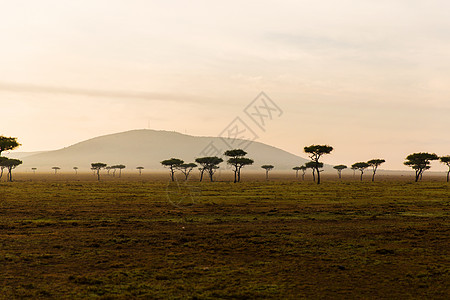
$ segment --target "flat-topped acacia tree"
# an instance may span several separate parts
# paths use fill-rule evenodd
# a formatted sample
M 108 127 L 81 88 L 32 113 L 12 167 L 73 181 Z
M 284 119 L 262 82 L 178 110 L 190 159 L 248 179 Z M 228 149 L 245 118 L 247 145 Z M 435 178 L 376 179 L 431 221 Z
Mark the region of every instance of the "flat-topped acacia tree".
M 136 167 L 136 168 L 139 172 L 140 177 L 142 174 L 142 170 L 145 168 L 141 166 Z
M 338 174 L 338 178 L 341 179 L 341 176 L 342 170 L 346 169 L 348 167 L 345 165 L 337 165 L 333 167 L 333 168 L 337 170 Z
M 372 159 L 367 162 L 372 168 L 373 172 L 372 177 L 372 182 L 374 182 L 375 178 L 375 176 L 377 169 L 381 164 L 385 162 L 385 160 L 383 159 Z
M 261 168 L 265 169 L 266 173 L 266 180 L 270 179 L 269 178 L 269 172 L 275 167 L 272 165 L 262 165 Z
M 205 157 L 197 158 L 196 157 L 195 162 L 201 165 L 201 172 L 207 171 L 210 177 L 210 181 L 213 182 L 213 176 L 219 167 L 218 165 L 223 162 L 223 159 L 216 156 L 212 156 L 214 157 Z M 201 182 L 203 177 L 203 176 L 201 174 L 200 179 Z
M 304 152 L 308 154 L 311 160 L 316 163 L 312 166 L 316 171 L 317 173 L 317 184 L 320 184 L 320 180 L 319 161 L 322 155 L 329 154 L 333 149 L 334 148 L 328 145 L 311 145 L 309 146 L 304 147 Z
M 359 170 L 361 172 L 360 177 L 360 181 L 364 180 L 363 179 L 363 174 L 366 168 L 367 169 L 369 166 L 370 165 L 366 162 L 357 162 L 352 165 L 352 169 Z
M 432 153 L 422 152 L 418 153 L 414 153 L 407 156 L 404 165 L 410 166 L 411 168 L 415 170 L 415 182 L 419 181 L 419 177 L 421 179 L 424 171 L 430 169 L 430 162 L 433 160 L 438 160 L 439 158 L 436 154 Z
M 12 182 L 12 170 L 14 169 L 21 164 L 22 164 L 22 161 L 17 159 L 4 159 L 1 164 L 8 170 L 8 174 L 7 177 L 9 182 Z
M 121 176 L 122 170 L 126 168 L 126 166 L 122 164 L 118 164 L 120 165 L 115 165 L 111 167 L 114 169 L 114 173 L 115 175 L 115 170 L 118 169 L 119 169 L 119 179 Z
M 161 163 L 164 167 L 169 168 L 171 177 L 172 182 L 173 181 L 175 180 L 174 175 L 175 171 L 178 167 L 184 163 L 184 161 L 180 159 L 174 158 L 170 158 L 172 159 L 169 159 L 161 161 Z
M 448 156 L 444 156 L 440 157 L 440 162 L 447 165 L 449 169 L 448 168 L 446 179 L 447 182 L 449 182 L 450 168 L 450 155 Z
M 21 145 L 17 142 L 17 138 L 13 137 L 10 137 L 0 136 L 0 155 L 1 157 L 1 153 L 8 150 L 13 150 Z
M 34 175 L 37 169 L 36 167 L 32 167 L 31 169 L 33 172 Z M 0 177 L 1 179 L 1 175 Z
M 97 176 L 99 182 L 100 180 L 100 170 L 106 167 L 108 165 L 104 163 L 96 162 L 98 163 L 91 163 L 91 169 L 96 171 Z
M 78 167 L 73 167 L 73 171 L 74 169 L 76 176 L 78 172 L 79 167 L 78 169 Z
M 298 166 L 291 168 L 296 171 L 295 175 L 297 179 L 298 177 L 298 171 L 301 170 L 301 167 Z
M 62 168 L 56 166 L 51 168 L 55 171 L 55 175 L 58 173 L 56 172 Z
M 247 152 L 241 149 L 231 149 L 233 150 L 229 150 L 225 151 L 224 155 L 230 157 L 227 161 L 227 163 L 233 167 L 234 175 L 234 183 L 239 182 L 240 182 L 241 174 L 241 170 L 244 166 L 248 165 L 252 165 L 254 162 L 254 160 L 247 158 L 243 157 L 247 154 Z

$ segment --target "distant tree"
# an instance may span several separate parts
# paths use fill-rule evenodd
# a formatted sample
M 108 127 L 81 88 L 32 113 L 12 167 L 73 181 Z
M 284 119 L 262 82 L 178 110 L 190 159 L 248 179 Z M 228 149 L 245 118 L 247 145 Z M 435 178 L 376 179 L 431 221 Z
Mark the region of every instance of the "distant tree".
M 265 169 L 266 173 L 266 180 L 268 180 L 269 171 L 270 171 L 275 167 L 272 165 L 262 165 L 261 168 Z
M 366 162 L 357 162 L 352 165 L 352 168 L 354 168 L 360 171 L 361 172 L 360 179 L 362 182 L 363 178 L 363 174 L 365 170 L 365 169 L 369 167 L 369 164 Z
M 142 170 L 145 168 L 141 166 L 140 166 L 136 168 L 139 172 L 140 177 L 142 173 Z
M 213 176 L 216 171 L 219 167 L 218 165 L 223 162 L 223 159 L 216 156 L 212 156 L 214 157 L 206 157 L 196 158 L 195 161 L 202 166 L 202 172 L 206 171 L 208 172 L 210 177 L 210 181 L 213 182 Z M 202 176 L 200 180 L 201 181 L 202 180 Z
M 322 155 L 329 154 L 333 149 L 334 148 L 328 145 L 310 145 L 312 146 L 308 146 L 304 147 L 304 152 L 309 154 L 310 159 L 314 162 L 316 163 L 313 167 L 317 173 L 317 184 L 320 184 L 320 180 L 319 161 Z
M 307 168 L 305 165 L 303 165 L 299 167 L 302 172 L 302 181 L 304 181 L 304 178 Z
M 59 167 L 52 167 L 52 168 L 55 172 L 56 175 L 58 173 L 56 172 L 62 168 Z
M 355 177 L 355 171 L 358 169 L 356 167 L 352 166 L 351 167 L 352 171 L 353 169 L 353 177 Z
M 35 174 L 35 173 L 37 169 L 38 168 L 34 167 L 30 169 L 34 172 L 32 173 Z M 1 175 L 0 177 L 1 179 Z
M 169 159 L 161 161 L 161 164 L 165 167 L 169 168 L 171 176 L 171 180 L 174 181 L 174 175 L 175 171 L 178 167 L 184 163 L 184 161 L 180 159 L 174 158 L 170 158 L 172 159 Z
M 348 167 L 345 165 L 337 165 L 333 167 L 333 168 L 337 170 L 339 179 L 341 179 L 341 174 L 342 170 L 346 169 Z
M 297 175 L 295 175 L 297 179 L 298 177 L 298 171 L 301 170 L 301 167 L 298 166 L 291 168 L 297 172 L 295 174 Z
M 311 161 L 306 163 L 305 164 L 305 168 L 308 169 L 308 168 L 312 169 L 313 180 L 315 183 L 316 179 L 316 177 L 315 175 L 317 171 L 317 177 L 320 178 L 320 172 L 322 172 L 321 168 L 323 168 L 323 163 L 321 162 Z
M 447 177 L 446 175 L 447 182 L 449 182 L 450 168 L 450 155 L 448 156 L 444 156 L 440 157 L 440 162 L 448 166 Z
M 105 170 L 107 170 L 107 175 L 110 175 L 110 172 L 112 168 L 110 167 L 112 166 L 109 166 L 105 167 Z
M 100 180 L 100 170 L 106 167 L 107 165 L 108 164 L 97 162 L 99 163 L 91 163 L 91 168 L 96 171 L 97 177 L 99 182 Z
M 22 161 L 17 159 L 7 159 L 2 161 L 2 165 L 5 166 L 8 171 L 8 175 L 7 177 L 9 182 L 12 182 L 12 170 L 14 169 L 21 164 L 22 164 Z
M 188 180 L 188 177 L 191 171 L 196 167 L 197 167 L 197 164 L 193 163 L 182 163 L 178 168 L 185 176 L 185 180 Z
M 126 166 L 122 164 L 117 165 L 115 166 L 118 170 L 119 168 L 119 179 L 121 176 L 122 170 L 126 168 Z
M 372 178 L 372 182 L 374 182 L 375 176 L 377 169 L 381 164 L 385 162 L 385 160 L 383 159 L 373 159 L 366 162 L 372 167 L 373 173 Z
M 415 170 L 415 182 L 422 178 L 422 175 L 425 170 L 430 169 L 430 162 L 433 160 L 438 160 L 439 158 L 436 154 L 432 153 L 420 152 L 422 153 L 414 153 L 407 156 L 405 161 L 404 164 L 411 167 L 411 168 Z
M 200 173 L 200 183 L 202 181 L 204 172 L 205 170 L 203 167 L 199 167 L 198 169 Z
M 247 154 L 247 152 L 241 149 L 232 149 L 234 150 L 229 150 L 225 151 L 224 155 L 230 157 L 227 161 L 227 163 L 233 167 L 234 175 L 234 183 L 239 182 L 240 182 L 240 178 L 241 170 L 244 166 L 249 165 L 251 165 L 255 162 L 251 159 L 243 157 Z
M 77 167 L 73 167 L 73 168 L 75 171 L 76 176 L 79 168 Z
M 8 150 L 13 150 L 21 145 L 17 142 L 17 138 L 11 137 L 0 136 L 0 155 L 1 157 L 1 153 Z

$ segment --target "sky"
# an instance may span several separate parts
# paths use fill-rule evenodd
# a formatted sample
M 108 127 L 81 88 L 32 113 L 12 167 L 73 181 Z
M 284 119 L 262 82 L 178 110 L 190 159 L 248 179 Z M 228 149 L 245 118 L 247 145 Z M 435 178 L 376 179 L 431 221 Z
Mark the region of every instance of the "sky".
M 389 0 L 253 1 L 212 1 L 82 0 L 72 1 L 50 0 L 0 0 L 0 135 L 17 137 L 22 145 L 17 151 L 55 150 L 100 135 L 136 129 L 166 130 L 202 136 L 218 136 L 238 117 L 258 136 L 257 140 L 305 157 L 303 147 L 312 144 L 330 144 L 335 150 L 323 161 L 332 164 L 347 164 L 377 158 L 387 159 L 384 168 L 407 170 L 402 161 L 409 153 L 424 151 L 450 156 L 450 1 Z M 243 110 L 263 91 L 281 111 L 266 119 L 264 128 L 259 127 Z M 437 163 L 433 163 L 434 170 L 445 170 Z

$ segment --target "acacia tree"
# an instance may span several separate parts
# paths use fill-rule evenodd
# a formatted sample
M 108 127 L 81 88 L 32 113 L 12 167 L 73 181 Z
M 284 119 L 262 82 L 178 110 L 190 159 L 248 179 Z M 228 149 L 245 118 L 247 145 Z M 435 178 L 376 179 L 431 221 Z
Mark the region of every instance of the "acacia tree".
M 13 150 L 21 145 L 17 142 L 17 138 L 11 137 L 0 136 L 0 156 L 3 151 L 12 150 Z
M 298 166 L 291 168 L 297 172 L 295 174 L 297 175 L 295 175 L 297 179 L 298 177 L 298 171 L 301 170 L 301 167 Z
M 430 169 L 430 162 L 433 160 L 438 160 L 439 158 L 436 154 L 432 153 L 421 152 L 419 153 L 414 153 L 407 156 L 404 165 L 410 166 L 411 168 L 415 170 L 415 182 L 422 178 L 422 175 L 424 171 Z
M 332 167 L 337 170 L 339 179 L 341 179 L 341 174 L 342 170 L 346 169 L 348 167 L 345 165 L 339 165 Z
M 76 167 L 73 167 L 74 171 L 75 169 L 75 173 L 77 176 L 78 170 L 80 168 Z
M 8 171 L 8 173 L 7 177 L 9 182 L 12 182 L 12 170 L 14 169 L 21 164 L 22 164 L 22 161 L 17 159 L 7 159 L 2 161 L 2 165 L 5 166 Z
M 95 170 L 97 175 L 98 181 L 100 181 L 100 170 L 106 167 L 108 165 L 104 163 L 99 163 L 99 162 L 97 163 L 91 163 L 91 169 Z
M 448 169 L 446 178 L 447 182 L 449 182 L 450 168 L 450 155 L 448 156 L 444 156 L 440 157 L 440 162 L 447 165 L 449 169 Z
M 323 163 L 321 162 L 310 161 L 310 162 L 305 163 L 305 170 L 309 168 L 312 169 L 313 180 L 315 183 L 316 179 L 316 177 L 315 175 L 317 170 L 318 177 L 317 175 L 317 177 L 320 178 L 320 172 L 322 172 L 321 168 L 323 168 Z
M 190 173 L 196 166 L 197 168 L 197 164 L 193 163 L 182 163 L 178 168 L 185 176 L 185 180 L 187 181 Z
M 269 171 L 270 171 L 275 167 L 272 165 L 262 165 L 261 168 L 265 169 L 266 173 L 266 180 L 268 180 Z
M 379 166 L 386 161 L 383 159 L 373 159 L 366 162 L 372 167 L 373 173 L 372 178 L 372 182 L 374 182 L 375 176 L 378 166 Z
M 184 163 L 184 161 L 180 159 L 174 158 L 170 158 L 172 159 L 169 159 L 161 161 L 161 164 L 165 167 L 169 168 L 171 176 L 171 180 L 174 181 L 174 175 L 175 171 L 178 167 Z
M 119 169 L 119 179 L 121 176 L 122 169 L 125 169 L 126 167 L 125 165 L 121 164 L 117 165 L 115 165 L 111 167 L 114 170 L 113 175 L 115 176 L 116 169 Z
M 36 167 L 32 167 L 31 169 L 33 172 L 34 175 L 37 169 Z M 1 179 L 1 175 L 0 177 Z
M 352 165 L 352 168 L 356 169 L 354 170 L 359 170 L 361 172 L 360 179 L 362 182 L 363 178 L 363 174 L 366 168 L 367 169 L 369 166 L 370 165 L 366 162 L 357 162 Z
M 312 146 L 308 146 L 304 147 L 304 152 L 309 154 L 310 159 L 316 164 L 312 167 L 317 171 L 317 184 L 320 184 L 320 178 L 319 163 L 320 165 L 319 159 L 320 159 L 322 155 L 329 154 L 333 149 L 334 148 L 328 145 L 310 145 Z
M 208 172 L 210 177 L 210 181 L 213 182 L 213 176 L 216 171 L 219 167 L 218 165 L 223 162 L 223 159 L 216 156 L 212 156 L 214 157 L 206 157 L 196 158 L 195 161 L 199 164 L 201 165 L 201 172 L 207 171 Z M 201 175 L 200 181 L 202 181 L 202 177 Z
M 141 166 L 136 167 L 136 168 L 139 172 L 140 177 L 142 174 L 142 170 L 145 168 Z
M 251 165 L 255 162 L 251 159 L 243 157 L 247 154 L 247 152 L 241 149 L 232 149 L 234 150 L 229 150 L 225 151 L 224 155 L 230 157 L 227 161 L 227 163 L 233 167 L 234 175 L 234 183 L 239 182 L 240 182 L 240 178 L 241 170 L 244 166 L 249 165 Z
M 353 169 L 353 177 L 355 177 L 355 171 L 358 169 L 356 167 L 352 166 L 351 167 L 352 171 Z
M 305 165 L 303 165 L 299 167 L 302 172 L 302 181 L 304 181 L 304 178 L 307 168 Z
M 56 167 L 52 167 L 52 168 L 55 172 L 55 175 L 58 173 L 56 172 L 62 168 L 58 167 L 54 166 Z

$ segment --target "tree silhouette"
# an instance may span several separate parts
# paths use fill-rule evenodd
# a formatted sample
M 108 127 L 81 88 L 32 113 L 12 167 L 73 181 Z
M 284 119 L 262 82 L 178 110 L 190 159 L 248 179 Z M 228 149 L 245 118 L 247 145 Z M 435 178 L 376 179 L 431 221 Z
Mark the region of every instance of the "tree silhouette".
M 299 167 L 302 172 L 302 181 L 304 181 L 304 178 L 307 168 L 305 165 L 303 165 Z
M 190 173 L 193 169 L 194 168 L 198 166 L 194 163 L 182 163 L 178 168 L 185 176 L 185 180 L 187 181 Z
M 372 168 L 373 169 L 372 182 L 374 182 L 375 176 L 378 166 L 379 166 L 386 161 L 383 159 L 372 159 L 367 162 Z
M 171 159 L 161 161 L 161 164 L 165 167 L 169 168 L 171 176 L 171 180 L 174 181 L 174 175 L 175 171 L 178 167 L 184 163 L 184 161 L 180 159 L 175 158 L 171 158 Z
M 139 174 L 141 177 L 142 171 L 144 168 L 145 167 L 139 166 L 135 168 L 139 171 Z
M 35 174 L 35 173 L 37 169 L 38 168 L 36 168 L 34 167 L 30 169 L 34 172 L 32 173 Z M 1 175 L 0 177 L 1 179 Z
M 8 150 L 13 150 L 21 145 L 17 142 L 17 138 L 11 137 L 0 136 L 0 155 L 1 157 L 1 153 Z
M 229 150 L 225 151 L 224 155 L 230 157 L 227 161 L 227 163 L 233 167 L 234 175 L 234 183 L 239 182 L 240 182 L 240 178 L 241 170 L 244 166 L 249 165 L 251 165 L 255 162 L 251 159 L 243 157 L 247 154 L 247 152 L 241 149 L 232 149 L 234 150 Z
M 449 182 L 450 168 L 450 156 L 443 156 L 441 157 L 440 158 L 440 162 L 447 165 L 449 169 L 448 169 L 446 178 L 447 182 Z
M 266 173 L 266 180 L 268 180 L 269 171 L 270 171 L 275 167 L 272 165 L 262 165 L 261 168 L 265 169 Z
M 119 179 L 121 176 L 122 169 L 124 169 L 127 167 L 125 165 L 121 164 L 117 165 L 114 167 L 117 169 L 119 169 Z
M 310 145 L 312 146 L 308 146 L 304 147 L 304 152 L 309 154 L 310 159 L 314 162 L 316 163 L 313 167 L 317 172 L 317 184 L 320 184 L 320 180 L 319 161 L 322 155 L 329 154 L 333 149 L 334 148 L 328 145 Z
M 356 167 L 352 166 L 351 167 L 352 171 L 353 169 L 353 177 L 355 177 L 355 171 L 358 169 Z
M 342 170 L 346 169 L 348 167 L 345 165 L 337 165 L 333 167 L 333 168 L 337 170 L 339 179 L 341 179 L 341 174 Z
M 433 160 L 438 160 L 439 158 L 436 154 L 432 153 L 421 152 L 419 153 L 414 153 L 407 156 L 404 165 L 410 166 L 411 168 L 415 170 L 415 182 L 422 178 L 422 175 L 424 171 L 430 169 L 430 162 Z
M 58 173 L 56 172 L 62 168 L 59 167 L 52 167 L 52 168 L 55 172 L 56 175 Z
M 97 162 L 99 163 L 91 163 L 91 169 L 95 170 L 97 175 L 98 181 L 100 181 L 100 170 L 106 167 L 107 165 L 108 164 Z
M 22 161 L 17 159 L 7 159 L 2 161 L 2 166 L 6 167 L 7 171 L 8 169 L 8 173 L 7 177 L 9 182 L 12 182 L 12 170 L 14 169 L 21 164 L 22 164 Z
M 73 167 L 73 168 L 75 171 L 76 176 L 79 168 L 77 167 Z
M 210 181 L 213 182 L 213 176 L 216 171 L 219 167 L 218 165 L 223 162 L 223 159 L 216 156 L 212 156 L 214 157 L 206 157 L 196 158 L 195 161 L 203 167 L 201 167 L 202 171 L 202 172 L 206 171 L 208 172 L 210 177 Z M 200 180 L 201 181 L 202 180 L 202 176 Z
M 107 170 L 107 175 L 110 175 L 110 170 L 113 168 L 111 166 L 108 166 L 104 168 Z
M 297 172 L 295 174 L 297 175 L 295 175 L 297 179 L 298 177 L 298 171 L 301 170 L 301 167 L 298 166 L 291 168 Z
M 365 170 L 365 169 L 369 167 L 369 164 L 366 162 L 357 162 L 352 165 L 352 168 L 354 168 L 360 171 L 361 172 L 360 179 L 362 182 L 363 178 L 363 174 Z
M 321 162 L 311 161 L 306 163 L 305 164 L 305 168 L 308 169 L 308 168 L 312 169 L 313 180 L 314 182 L 316 181 L 316 177 L 315 174 L 317 170 L 317 177 L 320 178 L 320 172 L 322 172 L 321 168 L 323 168 L 323 163 Z

